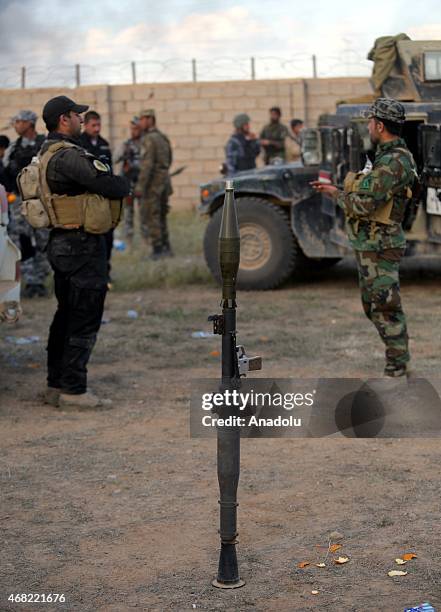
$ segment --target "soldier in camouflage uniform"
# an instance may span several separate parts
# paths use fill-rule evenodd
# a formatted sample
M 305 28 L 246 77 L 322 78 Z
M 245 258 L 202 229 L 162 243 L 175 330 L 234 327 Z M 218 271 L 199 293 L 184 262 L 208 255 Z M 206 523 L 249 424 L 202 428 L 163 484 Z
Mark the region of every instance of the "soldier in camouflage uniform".
M 141 224 L 148 229 L 152 247 L 151 259 L 155 260 L 163 257 L 172 256 L 169 240 L 166 217 L 169 211 L 168 199 L 172 192 L 171 182 L 169 174 L 169 169 L 172 162 L 172 151 L 170 142 L 166 135 L 157 129 L 154 109 L 149 109 L 140 113 L 140 123 L 143 134 L 141 142 L 141 153 L 139 177 L 135 189 L 135 194 L 140 196 L 140 210 Z
M 140 126 L 139 117 L 135 116 L 130 122 L 131 138 L 124 142 L 122 153 L 115 163 L 122 162 L 121 174 L 127 178 L 130 182 L 131 188 L 134 189 L 138 180 L 140 163 L 141 130 Z M 129 246 L 132 244 L 134 232 L 134 223 L 135 199 L 133 195 L 129 195 L 124 200 L 124 233 Z M 148 239 L 148 228 L 145 224 L 141 223 L 141 234 L 146 242 Z
M 344 191 L 339 191 L 336 186 L 323 184 L 317 181 L 312 184 L 317 190 L 334 198 L 345 211 L 349 238 L 356 255 L 363 308 L 367 316 L 376 327 L 386 347 L 386 364 L 384 374 L 388 376 L 400 376 L 407 373 L 410 360 L 406 319 L 401 303 L 399 279 L 399 264 L 406 245 L 402 224 L 406 207 L 412 194 L 411 189 L 417 177 L 415 162 L 403 139 L 399 137 L 405 118 L 404 106 L 392 99 L 378 98 L 367 113 L 369 120 L 368 127 L 371 140 L 378 147 L 372 167 L 356 174 L 351 173 L 346 177 Z
M 280 122 L 281 116 L 281 109 L 278 107 L 274 107 L 270 109 L 270 122 L 262 130 L 260 134 L 260 144 L 264 150 L 264 158 L 265 164 L 271 164 L 275 159 L 285 160 L 285 140 L 289 133 L 288 128 Z
M 35 126 L 38 116 L 31 110 L 21 110 L 13 119 L 15 129 L 19 137 L 7 150 L 3 159 L 5 187 L 14 197 L 9 206 L 9 218 L 8 233 L 13 241 L 22 252 L 21 273 L 25 285 L 23 291 L 24 297 L 43 297 L 47 295 L 45 284 L 46 279 L 50 271 L 46 253 L 46 249 L 49 233 L 48 229 L 33 229 L 21 213 L 21 200 L 16 182 L 17 177 L 20 171 L 31 162 L 32 158 L 37 155 L 46 137 L 36 133 Z

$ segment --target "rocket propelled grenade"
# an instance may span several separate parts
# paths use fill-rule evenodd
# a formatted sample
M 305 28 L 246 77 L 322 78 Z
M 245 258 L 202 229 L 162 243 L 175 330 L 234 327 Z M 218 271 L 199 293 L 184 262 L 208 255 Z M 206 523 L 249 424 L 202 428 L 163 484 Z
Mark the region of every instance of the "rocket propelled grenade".
M 261 357 L 248 357 L 242 345 L 236 346 L 236 289 L 237 277 L 240 261 L 240 235 L 234 191 L 233 180 L 226 180 L 224 205 L 219 236 L 219 260 L 222 283 L 222 305 L 223 311 L 222 315 L 213 315 L 208 318 L 213 322 L 213 332 L 223 336 L 222 345 L 222 380 L 227 383 L 246 375 L 248 371 L 260 370 L 262 362 Z
M 240 260 L 240 237 L 236 206 L 234 196 L 233 181 L 227 180 L 226 185 L 224 205 L 219 236 L 219 259 L 222 282 L 222 293 L 223 305 L 226 306 L 226 302 L 231 302 L 229 305 L 233 306 L 232 302 L 235 302 L 237 276 Z
M 222 336 L 222 376 L 221 391 L 237 389 L 240 387 L 240 377 L 245 376 L 248 371 L 261 369 L 261 357 L 247 357 L 243 346 L 236 345 L 236 285 L 240 259 L 240 236 L 234 192 L 233 181 L 226 181 L 224 206 L 219 237 L 219 260 L 222 282 L 222 314 L 208 317 L 213 323 L 214 333 Z M 239 577 L 236 553 L 237 521 L 237 492 L 240 470 L 240 432 L 238 427 L 222 427 L 217 429 L 217 456 L 220 497 L 220 529 L 221 547 L 217 579 L 212 582 L 213 586 L 226 589 L 237 588 L 246 584 Z M 221 406 L 218 414 L 222 413 Z

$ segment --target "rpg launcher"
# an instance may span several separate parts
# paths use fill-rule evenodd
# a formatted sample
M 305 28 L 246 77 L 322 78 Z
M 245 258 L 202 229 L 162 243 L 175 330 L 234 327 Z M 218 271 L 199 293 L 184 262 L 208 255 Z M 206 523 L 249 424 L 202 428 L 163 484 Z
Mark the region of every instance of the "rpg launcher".
M 209 320 L 213 322 L 213 332 L 222 336 L 222 370 L 220 391 L 239 389 L 240 385 L 240 377 L 245 376 L 248 371 L 260 370 L 262 362 L 261 357 L 248 357 L 243 347 L 236 344 L 236 286 L 240 257 L 240 237 L 233 183 L 230 179 L 226 184 L 225 197 L 219 237 L 219 260 L 222 283 L 222 314 L 210 316 Z M 236 427 L 217 427 L 217 466 L 220 495 L 220 530 L 221 547 L 217 579 L 212 582 L 213 586 L 228 589 L 242 587 L 245 583 L 239 576 L 236 552 L 237 534 L 237 492 L 240 470 L 240 428 Z M 239 415 L 238 408 L 232 407 L 226 412 L 226 406 L 218 409 L 219 416 Z

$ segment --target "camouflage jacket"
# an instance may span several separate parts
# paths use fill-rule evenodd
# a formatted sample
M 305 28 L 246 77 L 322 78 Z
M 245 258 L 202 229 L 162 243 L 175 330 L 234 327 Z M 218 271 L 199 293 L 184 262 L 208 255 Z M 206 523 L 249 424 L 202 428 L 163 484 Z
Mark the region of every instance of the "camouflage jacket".
M 356 250 L 382 250 L 392 248 L 404 248 L 406 243 L 404 233 L 401 225 L 408 200 L 407 188 L 413 186 L 416 176 L 416 167 L 412 155 L 408 150 L 405 141 L 399 137 L 392 141 L 378 146 L 372 169 L 366 173 L 356 192 L 349 193 L 339 192 L 336 203 L 346 212 L 348 236 L 352 246 Z M 369 217 L 374 213 L 377 208 L 393 197 L 393 204 L 390 216 L 391 225 L 369 221 Z M 406 149 L 405 153 L 399 149 Z
M 142 136 L 140 150 L 140 164 L 138 180 L 135 191 L 144 194 L 153 186 L 160 187 L 167 185 L 170 194 L 171 192 L 171 183 L 168 171 L 172 162 L 172 151 L 170 142 L 167 136 L 161 132 L 156 128 L 151 128 Z
M 272 144 L 264 146 L 265 156 L 264 154 L 265 163 L 269 164 L 271 160 L 276 157 L 285 158 L 285 138 L 289 135 L 288 129 L 286 126 L 280 123 L 268 123 L 262 130 L 260 134 L 260 139 L 271 140 Z
M 121 154 L 117 160 L 117 163 L 122 162 L 121 174 L 127 178 L 128 178 L 132 185 L 135 185 L 138 179 L 140 166 L 141 142 L 141 139 L 134 139 L 132 138 L 127 140 L 123 144 L 123 149 Z

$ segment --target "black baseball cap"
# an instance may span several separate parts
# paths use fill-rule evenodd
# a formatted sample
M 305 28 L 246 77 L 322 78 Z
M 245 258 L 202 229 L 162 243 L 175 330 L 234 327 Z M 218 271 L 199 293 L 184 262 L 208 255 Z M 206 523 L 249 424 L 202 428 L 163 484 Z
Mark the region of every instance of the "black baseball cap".
M 42 115 L 45 122 L 56 119 L 62 115 L 71 111 L 78 113 L 82 113 L 88 110 L 89 106 L 78 104 L 66 96 L 58 96 L 49 100 L 44 106 Z

